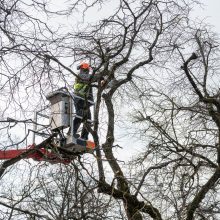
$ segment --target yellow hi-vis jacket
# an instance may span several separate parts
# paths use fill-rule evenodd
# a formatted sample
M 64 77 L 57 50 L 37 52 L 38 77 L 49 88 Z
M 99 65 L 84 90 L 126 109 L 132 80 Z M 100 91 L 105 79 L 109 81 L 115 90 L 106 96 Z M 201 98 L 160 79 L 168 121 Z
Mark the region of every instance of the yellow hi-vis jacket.
M 86 97 L 88 94 L 89 88 L 88 84 L 80 82 L 75 82 L 74 87 L 74 93 L 79 96 L 84 97 Z

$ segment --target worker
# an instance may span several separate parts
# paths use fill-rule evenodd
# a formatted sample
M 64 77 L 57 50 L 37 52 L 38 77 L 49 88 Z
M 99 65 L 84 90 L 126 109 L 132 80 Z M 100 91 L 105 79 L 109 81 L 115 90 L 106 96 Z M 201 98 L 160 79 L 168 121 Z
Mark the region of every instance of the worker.
M 74 85 L 74 94 L 80 97 L 74 97 L 74 103 L 76 116 L 73 121 L 73 135 L 76 139 L 80 137 L 77 133 L 81 123 L 85 121 L 87 126 L 86 126 L 84 122 L 81 135 L 81 139 L 88 140 L 89 131 L 88 131 L 87 127 L 88 125 L 90 128 L 91 122 L 91 115 L 90 106 L 92 105 L 91 102 L 93 102 L 93 95 L 91 83 L 94 82 L 101 80 L 101 85 L 104 85 L 105 82 L 102 76 L 94 75 L 89 74 L 90 70 L 90 66 L 87 62 L 83 62 L 76 68 L 80 71 L 77 78 L 76 79 Z

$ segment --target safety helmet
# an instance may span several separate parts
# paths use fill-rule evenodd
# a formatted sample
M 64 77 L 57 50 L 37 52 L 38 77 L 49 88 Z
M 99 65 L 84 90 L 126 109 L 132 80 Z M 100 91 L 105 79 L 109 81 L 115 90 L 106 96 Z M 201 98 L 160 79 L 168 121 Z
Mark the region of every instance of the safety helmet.
M 88 63 L 83 62 L 83 63 L 80 64 L 79 69 L 89 70 L 90 66 Z

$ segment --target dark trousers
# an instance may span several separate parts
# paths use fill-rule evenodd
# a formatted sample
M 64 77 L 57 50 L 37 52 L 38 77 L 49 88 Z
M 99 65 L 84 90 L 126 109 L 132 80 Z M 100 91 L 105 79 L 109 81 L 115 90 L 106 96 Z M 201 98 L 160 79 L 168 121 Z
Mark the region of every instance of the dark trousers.
M 75 117 L 73 121 L 73 132 L 74 136 L 76 134 L 78 129 L 79 129 L 81 123 L 84 122 L 88 125 L 86 126 L 90 126 L 91 123 L 86 120 L 91 120 L 91 114 L 90 107 L 89 103 L 83 100 L 75 98 L 74 101 L 75 111 L 76 115 L 82 117 L 82 119 L 80 118 Z M 89 132 L 84 123 L 81 134 L 81 138 L 88 140 L 88 138 Z

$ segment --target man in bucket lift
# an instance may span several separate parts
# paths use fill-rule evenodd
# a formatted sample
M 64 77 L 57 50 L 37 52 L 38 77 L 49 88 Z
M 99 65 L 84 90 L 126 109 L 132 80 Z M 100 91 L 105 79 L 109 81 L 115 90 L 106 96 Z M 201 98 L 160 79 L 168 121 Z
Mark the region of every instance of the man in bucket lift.
M 74 93 L 81 98 L 75 97 L 74 98 L 74 103 L 76 114 L 76 116 L 73 121 L 73 135 L 75 138 L 79 138 L 79 136 L 77 133 L 81 123 L 84 122 L 82 130 L 81 134 L 81 138 L 85 140 L 88 140 L 89 130 L 88 132 L 87 126 L 90 126 L 91 122 L 91 115 L 90 106 L 92 105 L 91 102 L 93 102 L 93 95 L 91 83 L 94 82 L 98 82 L 96 81 L 101 80 L 101 86 L 103 86 L 105 82 L 103 77 L 89 74 L 90 70 L 90 66 L 87 62 L 83 62 L 76 68 L 80 71 L 77 78 L 76 79 L 74 85 Z

